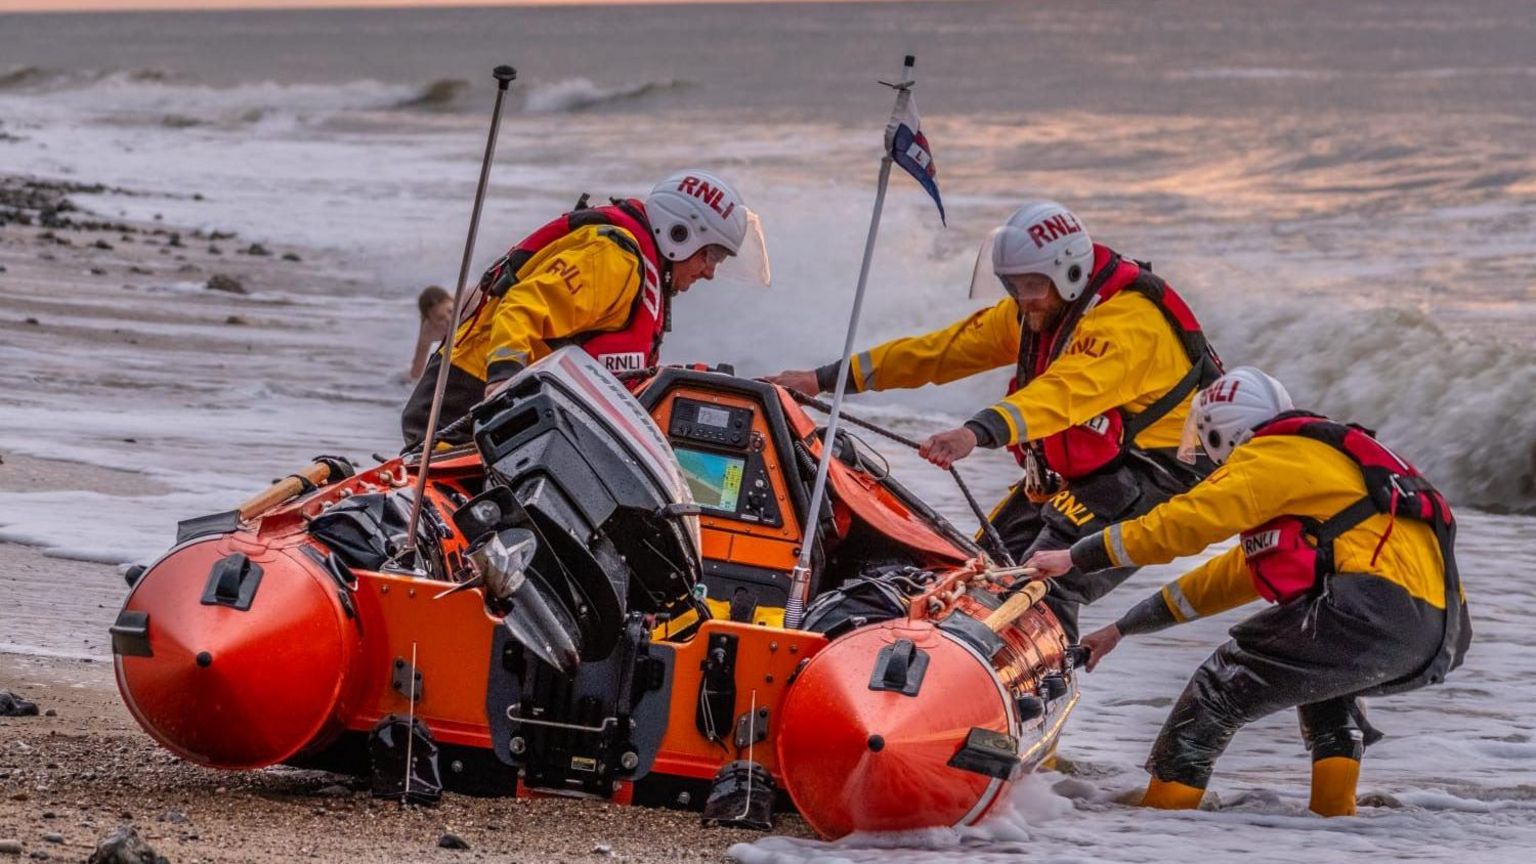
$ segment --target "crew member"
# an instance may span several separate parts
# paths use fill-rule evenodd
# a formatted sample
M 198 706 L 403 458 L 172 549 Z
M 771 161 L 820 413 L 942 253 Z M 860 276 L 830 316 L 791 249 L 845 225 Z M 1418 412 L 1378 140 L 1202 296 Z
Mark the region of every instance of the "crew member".
M 646 199 L 614 199 L 611 204 L 588 208 L 585 195 L 576 209 L 559 217 L 523 239 L 485 273 L 463 306 L 440 417 L 443 426 L 461 417 L 531 363 L 567 344 L 580 345 L 615 373 L 655 367 L 668 322 L 671 298 L 701 280 L 711 280 L 728 257 L 743 256 L 742 266 L 756 266 L 756 280 L 767 283 L 767 260 L 758 221 L 729 184 L 713 174 L 693 169 L 674 174 L 657 184 Z M 408 446 L 416 446 L 423 439 L 441 362 L 441 351 L 434 355 L 402 413 L 402 430 Z M 452 440 L 468 440 L 466 431 Z
M 1273 604 L 1236 625 L 1225 642 L 1196 670 L 1162 728 L 1147 765 L 1152 777 L 1142 803 L 1158 808 L 1193 808 L 1199 803 L 1216 761 L 1241 726 L 1278 710 L 1296 705 L 1312 764 L 1310 809 L 1324 816 L 1352 814 L 1363 748 L 1381 736 L 1364 722 L 1362 698 L 1435 684 L 1461 662 L 1472 634 L 1453 553 L 1454 520 L 1447 502 L 1417 470 L 1374 439 L 1371 431 L 1292 409 L 1291 399 L 1278 381 L 1250 367 L 1240 367 L 1196 396 L 1185 452 L 1199 444 L 1221 466 L 1200 484 L 1133 521 L 1114 524 L 1064 550 L 1039 552 L 1028 561 L 1047 578 L 1070 570 L 1167 563 L 1237 533 L 1242 539 L 1232 550 L 1192 570 L 1133 607 L 1120 620 L 1085 637 L 1090 670 L 1127 635 L 1148 633 L 1264 598 Z
M 1135 516 L 1197 482 L 1210 465 L 1185 466 L 1174 457 L 1192 393 L 1219 375 L 1219 362 L 1187 304 L 1148 267 L 1093 242 L 1078 218 L 1058 203 L 1040 200 L 1020 207 L 982 246 L 972 287 L 998 279 L 1007 295 L 995 305 L 927 335 L 894 339 L 855 356 L 848 385 L 857 392 L 945 383 L 1009 364 L 1016 369 L 1007 396 L 957 427 L 923 441 L 921 455 L 945 469 L 979 447 L 1010 447 L 1026 471 L 990 517 L 1012 556 L 1021 560 L 1032 550 L 1062 548 L 1118 519 Z M 1098 599 L 1126 579 L 1135 568 L 1123 567 L 1074 574 L 1053 581 L 1047 600 L 1075 642 L 1077 605 Z M 766 380 L 810 394 L 835 388 L 837 362 L 814 370 L 786 371 Z

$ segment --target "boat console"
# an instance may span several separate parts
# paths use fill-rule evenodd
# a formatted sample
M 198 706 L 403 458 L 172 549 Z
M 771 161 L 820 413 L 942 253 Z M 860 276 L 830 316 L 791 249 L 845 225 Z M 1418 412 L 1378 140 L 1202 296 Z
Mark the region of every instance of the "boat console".
M 707 597 L 722 607 L 743 591 L 749 593 L 754 606 L 780 610 L 788 600 L 789 572 L 795 565 L 804 538 L 805 513 L 808 505 L 802 455 L 774 387 L 766 384 L 719 373 L 667 367 L 640 392 L 640 401 L 666 435 L 700 512 L 704 566 L 701 582 Z

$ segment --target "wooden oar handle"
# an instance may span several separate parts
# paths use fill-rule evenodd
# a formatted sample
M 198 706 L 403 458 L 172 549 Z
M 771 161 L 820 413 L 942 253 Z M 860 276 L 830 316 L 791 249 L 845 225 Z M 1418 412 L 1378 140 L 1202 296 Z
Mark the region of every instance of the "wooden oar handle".
M 1021 615 L 1044 597 L 1046 592 L 1046 584 L 1042 581 L 1028 582 L 1018 591 L 1011 596 L 998 608 L 990 613 L 984 621 L 985 625 L 995 633 L 1000 633 L 1010 625 Z
M 238 506 L 239 518 L 244 521 L 300 494 L 306 489 L 321 485 L 331 478 L 331 466 L 323 462 L 315 462 L 302 469 L 294 476 L 287 477 Z

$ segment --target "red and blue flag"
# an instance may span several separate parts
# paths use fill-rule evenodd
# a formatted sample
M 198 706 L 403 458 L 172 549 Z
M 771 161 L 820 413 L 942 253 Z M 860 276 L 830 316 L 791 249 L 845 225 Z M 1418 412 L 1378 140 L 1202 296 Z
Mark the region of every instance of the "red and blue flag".
M 921 128 L 921 122 L 910 90 L 904 90 L 887 130 L 887 145 L 891 158 L 917 180 L 933 199 L 939 211 L 942 223 L 947 224 L 944 207 L 936 181 L 936 171 L 931 148 Z

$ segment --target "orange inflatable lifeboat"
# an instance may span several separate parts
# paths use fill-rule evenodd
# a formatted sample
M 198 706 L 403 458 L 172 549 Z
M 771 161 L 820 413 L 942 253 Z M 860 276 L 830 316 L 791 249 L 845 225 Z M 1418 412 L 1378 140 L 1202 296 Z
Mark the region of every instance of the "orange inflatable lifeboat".
M 1036 585 L 1021 589 L 966 536 L 868 461 L 850 438 L 836 441 L 828 508 L 808 514 L 809 489 L 823 444 L 811 419 L 779 388 L 717 372 L 667 367 L 630 390 L 579 349 L 564 349 L 536 364 L 472 414 L 473 444 L 434 454 L 427 466 L 416 453 L 363 470 L 325 457 L 234 510 L 182 522 L 176 546 L 146 570 L 130 573 L 131 591 L 112 629 L 118 688 L 134 717 L 158 742 L 182 758 L 215 768 L 252 769 L 285 762 L 370 776 L 375 794 L 427 802 L 447 789 L 496 794 L 560 794 L 701 810 L 706 821 L 769 828 L 774 806 L 790 803 L 823 835 L 976 823 L 1005 793 L 1010 783 L 1046 758 L 1077 698 L 1071 651 Z M 799 629 L 782 626 L 791 570 L 805 543 L 813 544 L 813 598 Z M 429 471 L 416 538 L 405 536 L 415 480 Z

